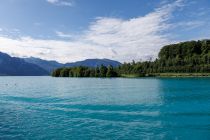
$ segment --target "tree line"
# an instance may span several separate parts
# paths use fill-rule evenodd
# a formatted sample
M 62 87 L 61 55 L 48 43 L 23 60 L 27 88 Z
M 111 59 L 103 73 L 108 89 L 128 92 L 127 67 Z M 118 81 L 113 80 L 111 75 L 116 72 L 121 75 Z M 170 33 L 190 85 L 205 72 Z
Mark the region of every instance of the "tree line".
M 115 69 L 111 65 L 107 67 L 103 65 L 102 64 L 99 68 L 99 66 L 95 68 L 91 67 L 87 67 L 83 66 L 67 68 L 62 68 L 56 69 L 54 72 L 53 70 L 52 76 L 57 77 L 117 77 L 119 76 Z
M 152 75 L 156 73 L 210 73 L 210 40 L 194 41 L 183 42 L 175 44 L 171 44 L 163 47 L 160 51 L 156 60 L 152 61 L 136 62 L 134 61 L 130 63 L 125 63 L 119 66 L 114 68 L 111 66 L 105 67 L 104 65 L 95 68 L 85 67 L 79 66 L 81 67 L 65 68 L 61 68 L 54 71 L 52 75 L 56 77 L 116 77 L 126 75 L 130 75 L 143 76 Z

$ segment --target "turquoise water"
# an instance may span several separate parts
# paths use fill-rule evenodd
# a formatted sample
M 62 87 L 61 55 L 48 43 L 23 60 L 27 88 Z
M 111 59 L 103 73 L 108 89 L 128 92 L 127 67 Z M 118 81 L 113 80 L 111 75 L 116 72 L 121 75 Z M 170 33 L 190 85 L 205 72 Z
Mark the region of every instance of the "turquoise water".
M 130 140 L 135 139 L 152 139 L 156 140 L 161 139 L 173 140 L 184 139 L 193 139 L 210 140 L 210 78 L 205 78 L 157 79 L 153 78 L 143 79 L 131 79 L 121 78 L 111 79 L 77 78 L 62 78 L 40 77 L 0 77 L 0 139 L 60 139 L 126 139 Z

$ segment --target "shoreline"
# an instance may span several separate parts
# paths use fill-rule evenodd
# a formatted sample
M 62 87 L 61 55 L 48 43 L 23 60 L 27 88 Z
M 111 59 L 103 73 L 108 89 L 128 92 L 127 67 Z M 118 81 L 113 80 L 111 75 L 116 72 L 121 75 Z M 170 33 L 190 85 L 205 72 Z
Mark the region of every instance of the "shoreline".
M 59 76 L 55 77 L 57 76 L 52 76 L 50 77 L 59 78 L 102 78 L 106 79 L 111 78 L 132 78 L 130 79 L 135 78 L 210 78 L 210 73 L 153 73 L 151 74 L 143 74 L 139 75 L 135 74 L 123 74 L 119 76 L 115 77 L 78 77 L 80 76 L 76 77 L 71 77 Z
M 210 77 L 210 73 L 153 73 L 151 74 L 138 75 L 128 74 L 124 74 L 121 76 L 119 77 L 128 78 L 135 78 L 146 77 L 150 77 L 165 78 L 197 78 L 202 77 L 200 78 L 206 77 Z

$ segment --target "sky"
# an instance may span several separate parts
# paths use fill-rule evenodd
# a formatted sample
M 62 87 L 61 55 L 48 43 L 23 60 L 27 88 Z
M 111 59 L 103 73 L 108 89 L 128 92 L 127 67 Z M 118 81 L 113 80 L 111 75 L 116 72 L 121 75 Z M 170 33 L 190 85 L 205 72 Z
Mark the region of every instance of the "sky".
M 182 41 L 205 39 L 210 39 L 210 0 L 0 0 L 0 51 L 16 57 L 35 57 L 48 60 L 55 60 L 63 63 L 76 61 L 93 58 L 106 58 L 116 60 L 121 62 L 140 61 L 156 58 L 160 49 L 165 45 Z

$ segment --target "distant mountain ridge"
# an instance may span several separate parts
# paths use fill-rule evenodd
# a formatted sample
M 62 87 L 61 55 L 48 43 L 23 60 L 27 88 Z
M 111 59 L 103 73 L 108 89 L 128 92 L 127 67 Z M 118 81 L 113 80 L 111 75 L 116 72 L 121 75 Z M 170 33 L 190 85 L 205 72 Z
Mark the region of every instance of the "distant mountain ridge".
M 38 58 L 32 57 L 28 57 L 30 58 L 23 58 L 25 62 L 26 61 L 27 63 L 31 63 L 36 65 L 44 69 L 50 73 L 54 70 L 58 68 L 63 67 L 64 64 L 60 63 L 56 61 L 49 61 Z
M 67 63 L 63 65 L 67 67 L 83 66 L 92 67 L 96 67 L 102 65 L 106 66 L 111 65 L 114 67 L 116 67 L 122 64 L 120 62 L 108 59 L 87 59 L 83 61 L 72 62 L 74 63 Z
M 120 62 L 108 59 L 87 59 L 83 61 L 79 61 L 70 63 L 67 63 L 63 64 L 56 61 L 49 61 L 37 58 L 31 57 L 29 58 L 24 58 L 24 59 L 26 62 L 31 63 L 37 65 L 42 68 L 49 72 L 50 73 L 54 70 L 61 67 L 74 67 L 79 66 L 96 67 L 102 65 L 106 66 L 111 65 L 114 67 L 116 67 L 122 64 Z
M 37 76 L 50 75 L 50 73 L 54 70 L 61 67 L 72 67 L 79 66 L 96 67 L 102 65 L 106 66 L 111 65 L 114 67 L 121 65 L 121 63 L 117 61 L 106 59 L 87 59 L 83 61 L 79 61 L 70 63 L 63 64 L 56 61 L 51 61 L 45 60 L 38 58 L 32 57 L 26 58 L 22 58 L 12 57 L 9 55 L 5 53 L 0 52 L 0 75 L 3 76 L 3 75 L 6 76 L 6 75 L 11 76 Z
M 13 76 L 38 76 L 49 75 L 49 72 L 38 66 L 37 65 L 25 62 L 23 59 L 15 57 L 12 57 L 5 53 L 0 52 L 0 75 L 8 76 L 6 75 Z

